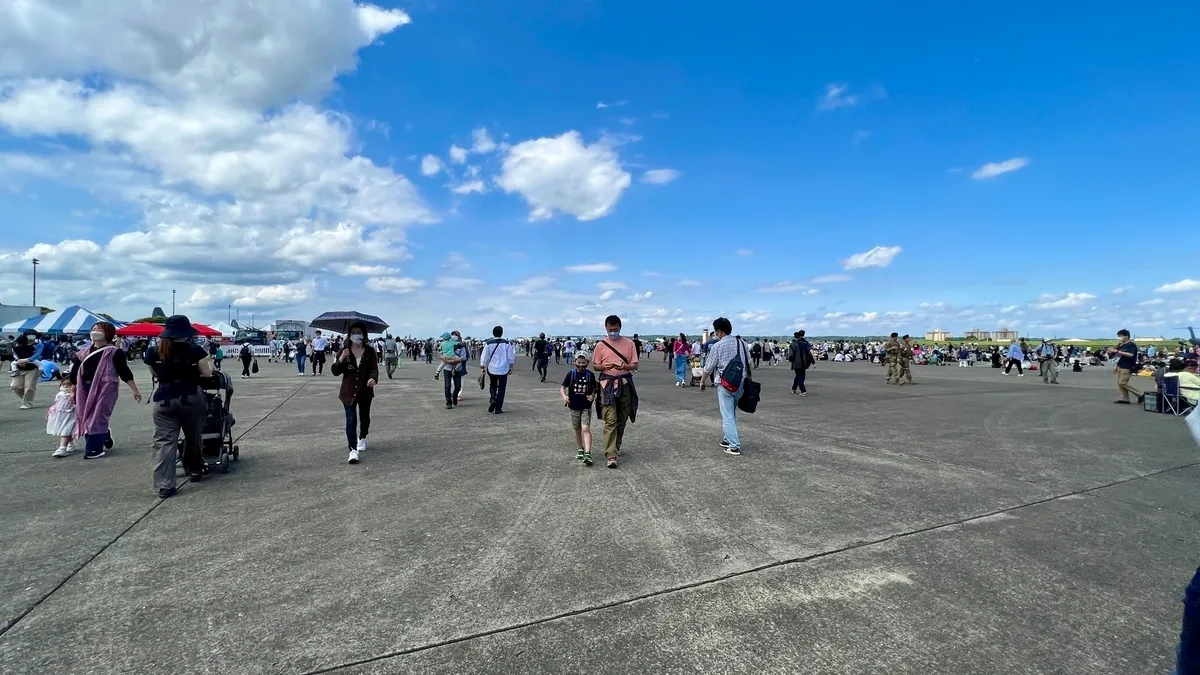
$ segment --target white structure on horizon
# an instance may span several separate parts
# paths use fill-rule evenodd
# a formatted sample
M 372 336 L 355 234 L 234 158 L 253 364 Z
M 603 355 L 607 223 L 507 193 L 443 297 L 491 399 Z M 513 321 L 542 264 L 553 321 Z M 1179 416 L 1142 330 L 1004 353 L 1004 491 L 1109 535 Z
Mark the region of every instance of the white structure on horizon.
M 925 340 L 933 342 L 945 342 L 950 340 L 951 336 L 949 332 L 941 329 L 934 329 L 925 333 Z

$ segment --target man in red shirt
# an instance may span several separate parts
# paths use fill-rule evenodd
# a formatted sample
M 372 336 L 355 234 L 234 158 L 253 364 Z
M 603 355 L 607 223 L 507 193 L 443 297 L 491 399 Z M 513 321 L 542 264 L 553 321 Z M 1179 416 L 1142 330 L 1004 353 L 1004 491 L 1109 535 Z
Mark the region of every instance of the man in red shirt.
M 638 355 L 635 342 L 620 335 L 622 324 L 619 316 L 611 315 L 605 319 L 606 337 L 596 343 L 592 360 L 593 369 L 597 372 L 600 385 L 600 400 L 605 427 L 605 452 L 608 468 L 616 469 L 626 423 L 636 419 L 637 397 L 632 375 L 638 368 Z

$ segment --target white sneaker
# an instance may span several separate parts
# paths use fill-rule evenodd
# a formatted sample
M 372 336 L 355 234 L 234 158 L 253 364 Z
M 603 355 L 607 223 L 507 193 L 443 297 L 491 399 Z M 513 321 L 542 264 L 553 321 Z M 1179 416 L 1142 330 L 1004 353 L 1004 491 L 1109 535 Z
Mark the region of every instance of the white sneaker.
M 357 452 L 361 453 L 367 451 L 367 442 L 365 438 L 363 438 L 358 441 L 357 448 Z
M 1023 372 L 1022 374 L 1018 374 L 1018 377 L 1024 377 L 1024 376 Z
M 19 409 L 24 410 L 32 409 L 32 405 L 25 404 L 23 403 L 20 407 Z
M 71 448 L 67 446 L 60 446 L 52 455 L 52 457 L 59 458 L 68 457 L 71 451 Z
M 355 450 L 350 450 L 347 462 L 350 464 L 357 464 L 359 461 L 359 452 L 356 448 Z

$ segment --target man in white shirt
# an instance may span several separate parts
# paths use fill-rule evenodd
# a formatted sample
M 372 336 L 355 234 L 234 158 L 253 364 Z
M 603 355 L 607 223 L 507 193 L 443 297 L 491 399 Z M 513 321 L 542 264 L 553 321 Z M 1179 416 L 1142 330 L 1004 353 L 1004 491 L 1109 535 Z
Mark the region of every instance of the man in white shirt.
M 487 374 L 489 382 L 489 413 L 502 414 L 508 376 L 511 372 L 515 359 L 515 350 L 510 342 L 502 338 L 503 329 L 500 325 L 493 328 L 493 338 L 488 340 L 484 345 L 480 358 L 480 369 Z
M 323 368 L 326 360 L 325 353 L 328 346 L 328 339 L 323 336 L 320 330 L 317 330 L 311 344 L 312 352 L 310 356 L 312 367 L 312 376 L 317 376 L 323 373 Z

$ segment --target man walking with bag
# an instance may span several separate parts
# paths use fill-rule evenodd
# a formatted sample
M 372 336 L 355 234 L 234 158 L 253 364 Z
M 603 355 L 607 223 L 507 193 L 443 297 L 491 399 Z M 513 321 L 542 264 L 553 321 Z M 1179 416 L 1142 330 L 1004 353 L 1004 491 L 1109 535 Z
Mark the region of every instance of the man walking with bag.
M 515 361 L 515 350 L 510 342 L 502 338 L 503 329 L 500 325 L 493 328 L 493 338 L 486 342 L 481 353 L 480 363 L 481 371 L 480 382 L 482 386 L 485 373 L 489 381 L 489 413 L 502 414 L 508 377 Z
M 620 335 L 622 324 L 619 316 L 611 315 L 605 319 L 606 338 L 596 342 L 592 358 L 593 369 L 597 372 L 600 386 L 599 400 L 605 425 L 605 452 L 608 468 L 616 469 L 627 422 L 636 420 L 637 396 L 632 374 L 638 370 L 639 360 L 636 346 L 633 341 Z
M 1057 347 L 1051 342 L 1044 338 L 1043 339 L 1037 351 L 1037 355 L 1039 360 L 1039 366 L 1043 383 L 1057 384 L 1058 370 L 1058 365 L 1056 360 L 1057 352 Z
M 749 351 L 743 341 L 731 335 L 733 329 L 729 319 L 721 317 L 713 321 L 714 334 L 717 340 L 710 349 L 704 365 L 705 378 L 701 379 L 701 392 L 705 389 L 705 382 L 708 377 L 712 377 L 716 388 L 724 437 L 719 446 L 729 455 L 741 455 L 741 446 L 736 422 L 737 404 L 743 393 L 745 377 L 750 359 Z

